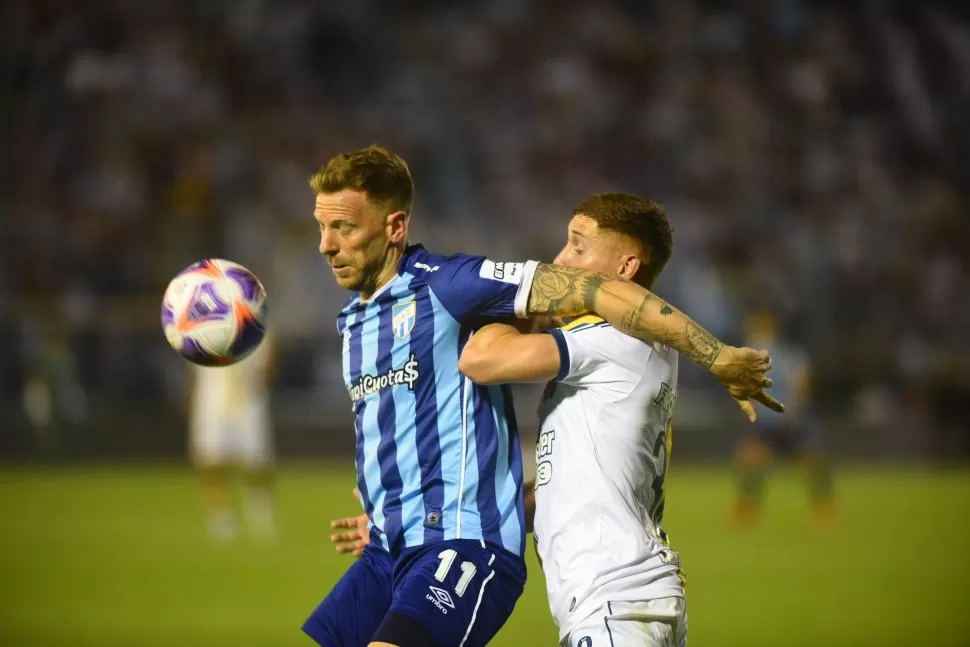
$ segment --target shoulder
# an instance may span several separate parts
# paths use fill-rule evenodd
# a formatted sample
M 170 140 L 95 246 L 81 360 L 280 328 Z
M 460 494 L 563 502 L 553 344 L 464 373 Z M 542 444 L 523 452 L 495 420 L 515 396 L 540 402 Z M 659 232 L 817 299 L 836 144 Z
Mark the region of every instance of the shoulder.
M 596 327 L 605 328 L 603 327 L 613 328 L 606 321 L 597 315 L 589 314 L 576 317 L 559 328 L 565 332 L 576 332 Z
M 633 363 L 638 364 L 645 362 L 654 351 L 654 345 L 621 332 L 600 317 L 592 314 L 578 317 L 558 328 L 570 345 L 585 347 L 606 359 L 621 364 Z
M 480 263 L 485 259 L 481 257 L 458 253 L 454 254 L 440 254 L 428 251 L 423 245 L 417 244 L 408 247 L 399 264 L 399 273 L 410 273 L 416 276 L 430 275 L 453 268 L 473 263 Z

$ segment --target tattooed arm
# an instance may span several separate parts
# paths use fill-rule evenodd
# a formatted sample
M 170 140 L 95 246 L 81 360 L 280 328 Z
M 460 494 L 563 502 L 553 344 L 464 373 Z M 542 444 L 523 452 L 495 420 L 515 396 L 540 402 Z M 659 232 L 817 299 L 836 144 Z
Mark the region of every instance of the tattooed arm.
M 708 369 L 712 367 L 723 346 L 713 335 L 675 308 L 643 287 L 629 281 L 577 268 L 546 264 L 540 264 L 535 275 L 530 294 L 528 309 L 529 315 L 575 315 L 594 311 L 623 333 L 646 340 L 659 342 L 676 350 L 686 357 Z
M 663 343 L 713 373 L 752 420 L 756 417 L 751 399 L 756 400 L 775 410 L 783 410 L 783 406 L 764 392 L 772 383 L 764 374 L 771 365 L 767 352 L 728 346 L 676 308 L 644 288 L 630 281 L 582 269 L 548 264 L 539 264 L 532 283 L 528 306 L 529 315 L 571 316 L 593 311 L 624 333 L 641 339 Z

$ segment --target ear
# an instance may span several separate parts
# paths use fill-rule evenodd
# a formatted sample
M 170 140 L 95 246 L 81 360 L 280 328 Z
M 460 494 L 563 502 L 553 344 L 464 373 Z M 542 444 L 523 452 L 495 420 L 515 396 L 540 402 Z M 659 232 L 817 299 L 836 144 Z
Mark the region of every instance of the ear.
M 620 277 L 630 280 L 632 280 L 642 266 L 642 260 L 637 255 L 631 254 L 627 254 L 620 257 L 620 262 L 617 273 Z
M 409 217 L 409 213 L 402 211 L 397 211 L 388 214 L 385 222 L 389 241 L 396 244 L 407 240 L 407 233 Z

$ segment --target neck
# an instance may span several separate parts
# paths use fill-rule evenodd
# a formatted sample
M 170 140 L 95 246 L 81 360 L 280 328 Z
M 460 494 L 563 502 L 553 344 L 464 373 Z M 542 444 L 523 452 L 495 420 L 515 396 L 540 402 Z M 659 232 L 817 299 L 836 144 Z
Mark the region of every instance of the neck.
M 397 272 L 398 265 L 403 255 L 403 248 L 391 247 L 388 249 L 382 266 L 378 272 L 373 283 L 374 287 L 368 290 L 361 290 L 359 293 L 361 300 L 366 301 L 393 279 Z

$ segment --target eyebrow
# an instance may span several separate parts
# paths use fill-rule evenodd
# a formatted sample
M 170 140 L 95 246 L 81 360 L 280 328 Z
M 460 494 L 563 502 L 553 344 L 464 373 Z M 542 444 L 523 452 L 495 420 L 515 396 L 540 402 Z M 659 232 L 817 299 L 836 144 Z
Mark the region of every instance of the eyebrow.
M 576 236 L 580 238 L 586 238 L 587 236 L 583 233 L 581 231 L 574 229 L 569 229 L 569 233 L 574 236 Z
M 332 228 L 338 227 L 347 224 L 351 225 L 355 224 L 343 218 L 338 218 L 333 220 L 329 223 L 329 227 Z M 321 226 L 325 224 L 315 215 L 316 222 Z

